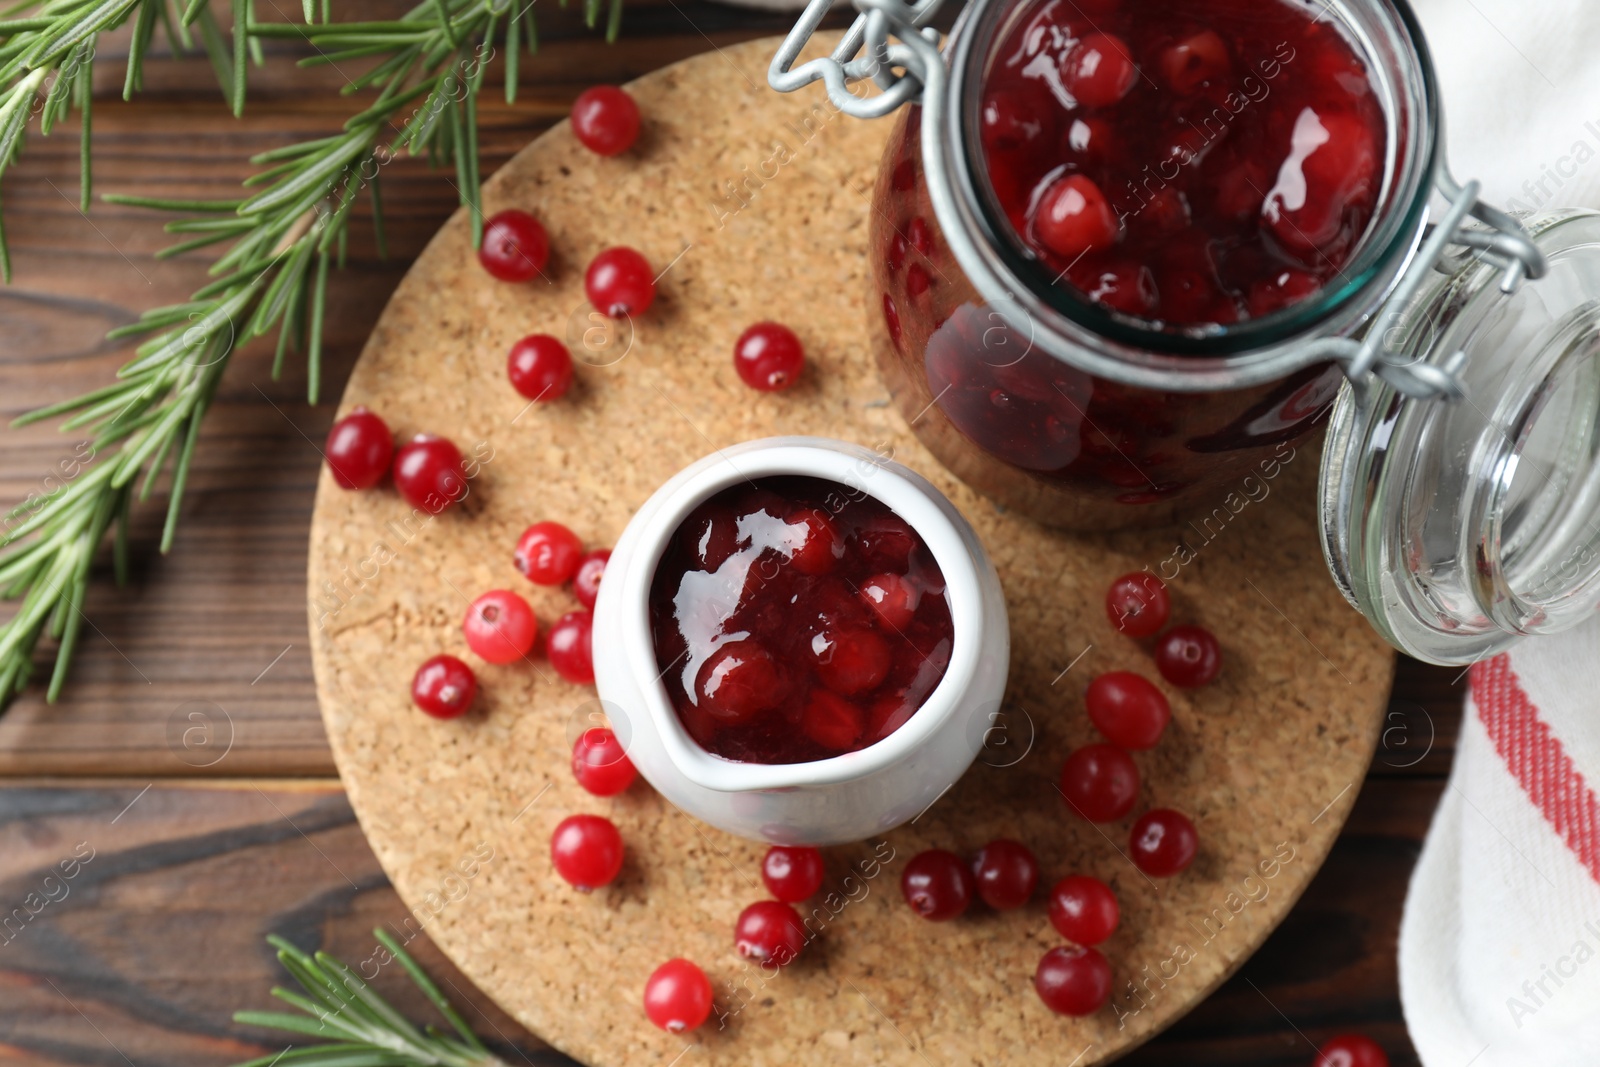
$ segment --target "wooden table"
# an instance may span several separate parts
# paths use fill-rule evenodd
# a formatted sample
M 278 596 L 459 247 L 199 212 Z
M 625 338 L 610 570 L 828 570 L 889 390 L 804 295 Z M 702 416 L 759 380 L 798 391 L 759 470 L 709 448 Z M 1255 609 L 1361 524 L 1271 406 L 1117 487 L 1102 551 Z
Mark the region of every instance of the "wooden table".
M 361 836 L 335 775 L 313 695 L 304 606 L 307 529 L 319 452 L 333 406 L 308 407 L 300 368 L 270 381 L 271 352 L 255 345 L 237 355 L 219 394 L 192 472 L 178 539 L 170 557 L 156 556 L 159 509 L 144 509 L 130 588 L 115 591 L 105 566 L 85 608 L 89 617 L 70 688 L 53 708 L 32 688 L 0 720 L 0 918 L 19 907 L 60 859 L 94 852 L 66 893 L 18 928 L 0 931 L 0 1060 L 24 1063 L 218 1065 L 278 1051 L 284 1043 L 230 1022 L 234 1009 L 269 1006 L 268 987 L 285 979 L 262 938 L 271 931 L 358 963 L 374 951 L 373 926 L 386 925 L 404 939 L 507 1062 L 570 1063 L 509 1020 L 441 957 L 392 891 Z M 1313 1043 L 1345 1028 L 1364 1029 L 1385 1044 L 1397 1064 L 1415 1063 L 1399 1014 L 1394 943 L 1407 880 L 1449 765 L 1462 706 L 1458 673 L 1400 663 L 1383 744 L 1340 842 L 1298 908 L 1238 976 L 1166 1034 L 1123 1062 L 1241 1067 L 1309 1064 Z M 76 144 L 69 133 L 33 139 L 3 188 L 17 281 L 0 292 L 0 408 L 6 418 L 104 383 L 127 356 L 102 336 L 152 305 L 180 301 L 203 281 L 205 258 L 158 261 L 160 217 L 99 204 L 87 218 L 76 210 Z M 291 48 L 270 49 L 267 67 L 251 72 L 251 100 L 243 121 L 228 118 L 205 59 L 152 57 L 141 99 L 120 103 L 125 34 L 102 42 L 96 80 L 95 174 L 98 190 L 188 198 L 233 196 L 251 153 L 332 131 L 359 106 L 337 95 L 340 77 L 330 69 L 296 70 Z M 524 91 L 514 108 L 483 98 L 484 174 L 561 116 L 585 84 L 620 81 L 709 48 L 787 29 L 787 19 L 683 0 L 630 0 L 623 41 L 610 47 L 583 29 L 575 11 L 539 8 L 543 51 L 523 63 Z M 385 171 L 391 259 L 379 262 L 367 236 L 352 241 L 350 267 L 331 282 L 325 397 L 335 398 L 388 293 L 456 201 L 451 185 L 420 162 L 399 161 Z M 0 502 L 22 500 L 71 451 L 75 440 L 42 425 L 0 435 Z M 418 1017 L 425 1007 L 404 980 L 386 970 L 376 984 Z M 394 6 L 365 0 L 341 6 L 341 18 L 383 18 Z

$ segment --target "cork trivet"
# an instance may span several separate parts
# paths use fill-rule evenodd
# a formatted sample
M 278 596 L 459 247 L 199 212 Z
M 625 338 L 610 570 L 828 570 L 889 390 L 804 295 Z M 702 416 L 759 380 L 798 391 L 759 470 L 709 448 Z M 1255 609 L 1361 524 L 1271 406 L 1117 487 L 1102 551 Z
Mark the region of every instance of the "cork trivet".
M 388 489 L 344 493 L 323 475 L 312 530 L 308 591 L 319 696 L 334 752 L 357 814 L 379 859 L 415 915 L 406 932 L 424 929 L 487 995 L 555 1046 L 595 1066 L 673 1063 L 687 1042 L 651 1028 L 638 1005 L 645 977 L 670 956 L 692 957 L 713 977 L 719 1015 L 689 1039 L 691 1064 L 1052 1064 L 1103 1062 L 1147 1039 L 1216 987 L 1280 921 L 1321 862 L 1350 807 L 1375 743 L 1392 658 L 1327 579 L 1309 507 L 1315 448 L 1284 449 L 1284 463 L 1197 513 L 1187 528 L 1074 539 L 1009 516 L 938 467 L 893 408 L 871 360 L 863 256 L 870 184 L 888 125 L 832 115 L 817 91 L 783 97 L 764 83 L 775 39 L 718 50 L 648 75 L 630 86 L 648 120 L 638 148 L 619 160 L 590 155 L 562 124 L 524 150 L 485 186 L 486 208 L 529 207 L 548 224 L 554 248 L 546 284 L 497 284 L 474 261 L 465 217 L 450 219 L 403 281 L 370 338 L 343 401 L 376 409 L 397 433 L 442 432 L 479 460 L 465 504 L 429 521 Z M 568 770 L 570 740 L 594 693 L 560 682 L 541 655 L 510 668 L 481 665 L 478 709 L 460 721 L 434 722 L 409 705 L 407 683 L 417 663 L 442 650 L 466 656 L 459 623 L 470 597 L 499 586 L 523 592 L 545 624 L 577 605 L 566 591 L 529 586 L 511 566 L 514 539 L 531 520 L 560 519 L 593 545 L 612 544 L 637 506 L 673 472 L 717 447 L 777 433 L 826 435 L 884 447 L 946 491 L 991 549 L 1009 601 L 1015 649 L 1004 731 L 962 781 L 911 824 L 878 840 L 828 850 L 829 893 L 808 905 L 816 937 L 796 964 L 770 977 L 735 955 L 731 930 L 741 907 L 765 896 L 757 874 L 762 847 L 716 831 L 669 807 L 644 783 L 609 801 L 581 792 Z M 1147 649 L 1110 631 L 1101 601 L 1112 576 L 1147 566 L 1172 574 L 1176 617 L 1212 627 L 1226 650 L 1222 679 L 1195 694 L 1171 691 L 1175 721 L 1157 750 L 1135 755 L 1145 779 L 1139 810 L 1170 805 L 1194 817 L 1203 845 L 1194 868 L 1153 883 L 1123 858 L 1130 821 L 1096 828 L 1068 814 L 1054 784 L 1064 756 L 1093 738 L 1081 694 L 1094 673 L 1123 667 L 1154 675 Z M 1085 1020 L 1052 1016 L 1030 989 L 1038 957 L 1058 943 L 1042 904 L 935 925 L 914 917 L 897 890 L 905 860 L 927 846 L 967 852 L 1001 834 L 1027 842 L 1042 860 L 1045 882 L 1079 871 L 1110 881 L 1123 904 L 1122 929 L 1103 947 L 1115 970 L 1114 1005 Z M 589 328 L 581 272 L 597 250 L 629 243 L 664 270 L 658 300 L 614 363 L 579 367 L 577 386 L 559 403 L 530 408 L 506 383 L 505 352 L 519 335 Z M 587 896 L 555 876 L 546 850 L 553 825 L 573 812 L 602 812 L 618 824 L 630 851 L 618 882 Z M 808 348 L 807 375 L 788 395 L 758 395 L 737 381 L 729 354 L 738 331 L 764 317 L 793 325 Z

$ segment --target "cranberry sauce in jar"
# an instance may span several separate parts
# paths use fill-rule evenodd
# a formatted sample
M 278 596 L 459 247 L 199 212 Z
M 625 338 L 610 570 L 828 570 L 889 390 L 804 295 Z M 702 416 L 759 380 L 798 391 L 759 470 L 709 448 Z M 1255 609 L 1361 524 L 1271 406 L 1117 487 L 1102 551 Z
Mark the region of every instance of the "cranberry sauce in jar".
M 729 487 L 704 502 L 681 524 L 657 566 L 650 593 L 650 618 L 658 667 L 673 705 L 688 733 L 709 752 L 733 760 L 771 764 L 809 762 L 865 748 L 905 725 L 938 684 L 950 661 L 953 627 L 942 573 L 926 545 L 911 526 L 870 495 L 824 479 L 787 475 Z
M 1174 326 L 1232 323 L 1289 307 L 1337 277 L 1372 219 L 1383 174 L 1386 124 L 1363 61 L 1334 24 L 1283 0 L 1123 0 L 1113 3 L 1040 0 L 1019 17 L 1002 41 L 982 88 L 980 137 L 992 190 L 1017 233 L 1058 279 L 1112 310 Z

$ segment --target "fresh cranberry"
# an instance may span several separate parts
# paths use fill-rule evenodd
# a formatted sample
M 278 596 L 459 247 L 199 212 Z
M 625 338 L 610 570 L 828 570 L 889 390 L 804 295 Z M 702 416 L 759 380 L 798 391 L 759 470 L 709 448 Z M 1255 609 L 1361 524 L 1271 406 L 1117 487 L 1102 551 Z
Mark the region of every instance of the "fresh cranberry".
M 1158 743 L 1171 718 L 1170 704 L 1159 689 L 1140 675 L 1124 671 L 1115 671 L 1098 675 L 1087 688 L 1085 702 L 1088 715 L 1102 735 L 1113 744 L 1125 749 L 1140 750 L 1152 748 Z
M 475 676 L 469 667 L 458 658 L 447 655 L 437 655 L 425 661 L 418 669 L 412 681 L 412 699 L 418 707 L 431 716 L 442 719 L 455 718 L 467 711 L 476 695 L 477 685 Z
M 793 961 L 807 942 L 807 932 L 799 915 L 790 904 L 778 901 L 760 901 L 745 908 L 737 919 L 735 930 L 735 946 L 740 955 L 749 959 L 782 967 Z
M 910 625 L 915 615 L 922 592 L 904 576 L 892 573 L 876 574 L 861 585 L 860 596 L 882 624 L 892 632 L 897 633 Z
M 634 249 L 619 246 L 602 251 L 591 262 L 585 274 L 585 291 L 590 303 L 605 315 L 614 319 L 645 314 L 655 298 L 655 283 L 653 271 L 646 259 Z
M 592 648 L 593 615 L 589 610 L 565 613 L 552 625 L 547 638 L 546 651 L 552 667 L 561 678 L 574 684 L 589 685 L 594 683 Z
M 699 1027 L 710 1014 L 713 998 L 710 982 L 699 967 L 687 959 L 675 958 L 661 965 L 649 977 L 644 990 L 644 1011 L 653 1024 L 671 1033 L 683 1033 Z
M 1120 922 L 1120 909 L 1114 893 L 1104 882 L 1089 876 L 1075 875 L 1060 880 L 1051 888 L 1049 900 L 1049 919 L 1056 931 L 1070 941 L 1086 947 L 1100 944 L 1110 937 Z
M 388 471 L 394 452 L 392 436 L 383 420 L 363 406 L 358 406 L 331 427 L 326 441 L 324 454 L 335 483 L 346 489 L 365 489 L 376 485 Z
M 558 824 L 552 836 L 551 845 L 552 862 L 562 878 L 581 891 L 587 892 L 606 885 L 615 879 L 623 864 L 624 848 L 620 833 L 607 818 L 590 814 L 578 814 L 567 817 Z
M 1134 572 L 1120 577 L 1111 584 L 1106 597 L 1106 612 L 1114 628 L 1131 637 L 1142 638 L 1153 636 L 1168 622 L 1171 608 L 1170 598 L 1165 584 L 1157 577 L 1146 572 Z
M 1164 679 L 1173 685 L 1185 688 L 1194 688 L 1206 685 L 1217 677 L 1221 664 L 1221 651 L 1218 641 L 1211 632 L 1199 626 L 1181 625 L 1168 630 L 1158 641 L 1154 651 L 1154 657 L 1158 670 Z
M 1056 1013 L 1074 1016 L 1086 1016 L 1098 1010 L 1108 1001 L 1111 988 L 1111 969 L 1109 963 L 1096 949 L 1087 947 L 1057 947 L 1046 953 L 1039 963 L 1034 980 L 1036 992 L 1047 1007 Z
M 1046 191 L 1035 216 L 1034 225 L 1039 240 L 1053 252 L 1070 259 L 1109 248 L 1116 242 L 1119 230 L 1117 218 L 1099 187 L 1089 178 L 1079 173 L 1061 178 Z
M 526 282 L 540 274 L 547 263 L 549 252 L 548 236 L 543 226 L 528 212 L 509 208 L 486 219 L 478 257 L 485 270 L 499 280 L 509 282 Z
M 752 638 L 723 644 L 702 666 L 695 686 L 698 705 L 716 720 L 729 724 L 743 723 L 776 705 L 780 699 L 781 672 L 768 651 Z
M 578 140 L 593 152 L 603 156 L 613 156 L 627 150 L 636 140 L 640 127 L 640 113 L 636 102 L 626 91 L 614 86 L 594 86 L 581 93 L 574 103 L 570 119 L 573 131 Z
M 467 480 L 461 454 L 453 443 L 441 437 L 427 434 L 419 434 L 401 447 L 395 457 L 393 469 L 394 482 L 401 495 L 412 505 L 431 514 L 438 514 L 468 494 Z
M 1198 835 L 1192 822 L 1181 813 L 1168 809 L 1153 809 L 1140 817 L 1131 829 L 1129 852 L 1131 860 L 1145 873 L 1154 877 L 1167 877 L 1181 872 L 1193 862 L 1198 850 Z
M 1193 95 L 1206 86 L 1224 77 L 1230 70 L 1231 62 L 1226 43 L 1214 30 L 1204 30 L 1180 40 L 1163 50 L 1159 59 L 1159 66 L 1166 83 L 1177 92 L 1186 96 Z
M 776 322 L 761 322 L 747 328 L 739 337 L 734 348 L 734 365 L 741 379 L 750 387 L 762 391 L 781 391 L 791 386 L 799 379 L 804 363 L 804 354 L 800 341 L 790 329 Z
M 524 337 L 513 345 L 508 356 L 508 377 L 518 393 L 531 400 L 547 402 L 557 399 L 567 392 L 573 377 L 573 366 L 570 352 L 562 342 L 550 335 L 536 334 Z
M 977 853 L 973 861 L 973 872 L 978 895 L 992 908 L 1004 910 L 1022 907 L 1031 899 L 1038 881 L 1038 865 L 1032 852 L 1025 846 L 1009 839 L 998 839 L 988 843 Z
M 1389 1067 L 1389 1060 L 1382 1047 L 1363 1034 L 1348 1033 L 1335 1036 L 1320 1046 L 1313 1067 Z
M 591 727 L 583 732 L 574 744 L 571 761 L 572 770 L 579 785 L 594 796 L 613 796 L 626 790 L 636 778 L 637 772 L 613 731 L 603 727 Z
M 934 849 L 919 853 L 910 860 L 902 876 L 901 889 L 907 902 L 921 917 L 933 921 L 947 921 L 960 915 L 967 909 L 973 894 L 973 876 L 968 867 L 954 854 L 944 850 Z
M 601 580 L 611 553 L 610 549 L 598 549 L 590 552 L 582 557 L 572 580 L 574 595 L 583 606 L 592 610 L 598 597 Z
M 1139 73 L 1126 43 L 1114 36 L 1102 33 L 1090 33 L 1082 38 L 1067 56 L 1061 71 L 1062 83 L 1078 102 L 1087 107 L 1109 107 L 1125 97 L 1138 79 Z
M 866 727 L 866 714 L 862 709 L 847 699 L 820 687 L 810 693 L 803 708 L 800 725 L 803 733 L 825 749 L 837 752 L 851 751 L 856 747 Z
M 517 569 L 531 582 L 541 585 L 561 585 L 574 577 L 583 558 L 581 541 L 568 527 L 554 521 L 542 521 L 529 526 L 521 536 L 514 551 L 513 562 Z
M 1060 781 L 1061 790 L 1069 806 L 1082 817 L 1093 822 L 1108 822 L 1124 818 L 1132 809 L 1138 797 L 1139 777 L 1135 763 L 1125 751 L 1108 744 L 1095 743 L 1074 751 L 1063 764 Z
M 530 652 L 537 637 L 538 627 L 534 614 L 526 601 L 515 593 L 507 590 L 493 590 L 478 597 L 470 606 L 463 623 L 463 630 L 468 646 L 485 661 L 495 664 L 507 664 L 523 658 Z
M 800 846 L 772 846 L 762 860 L 762 878 L 767 888 L 779 901 L 798 902 L 813 896 L 821 887 L 824 876 L 824 862 L 821 852 L 815 848 Z

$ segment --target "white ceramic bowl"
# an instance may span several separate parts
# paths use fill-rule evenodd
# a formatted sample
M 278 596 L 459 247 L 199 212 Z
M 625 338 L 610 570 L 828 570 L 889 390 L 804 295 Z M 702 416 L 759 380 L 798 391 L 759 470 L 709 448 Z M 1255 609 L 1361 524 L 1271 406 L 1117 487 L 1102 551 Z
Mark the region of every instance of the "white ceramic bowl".
M 777 843 L 823 845 L 864 839 L 913 819 L 963 774 L 980 750 L 1003 696 L 1009 664 L 1009 630 L 1004 599 L 994 567 L 970 526 L 935 487 L 911 470 L 857 445 L 823 438 L 787 437 L 750 442 L 709 455 L 673 477 L 639 509 L 613 550 L 595 608 L 594 665 L 600 699 L 621 742 L 641 774 L 671 803 L 708 823 L 744 837 Z M 953 648 L 946 674 L 922 706 L 895 733 L 864 749 L 809 763 L 770 765 L 728 760 L 705 751 L 687 734 L 671 704 L 655 657 L 647 603 L 656 567 L 673 534 L 697 504 L 739 482 L 781 475 L 804 475 L 830 480 L 871 494 L 911 525 L 928 546 L 944 575 L 953 627 Z

